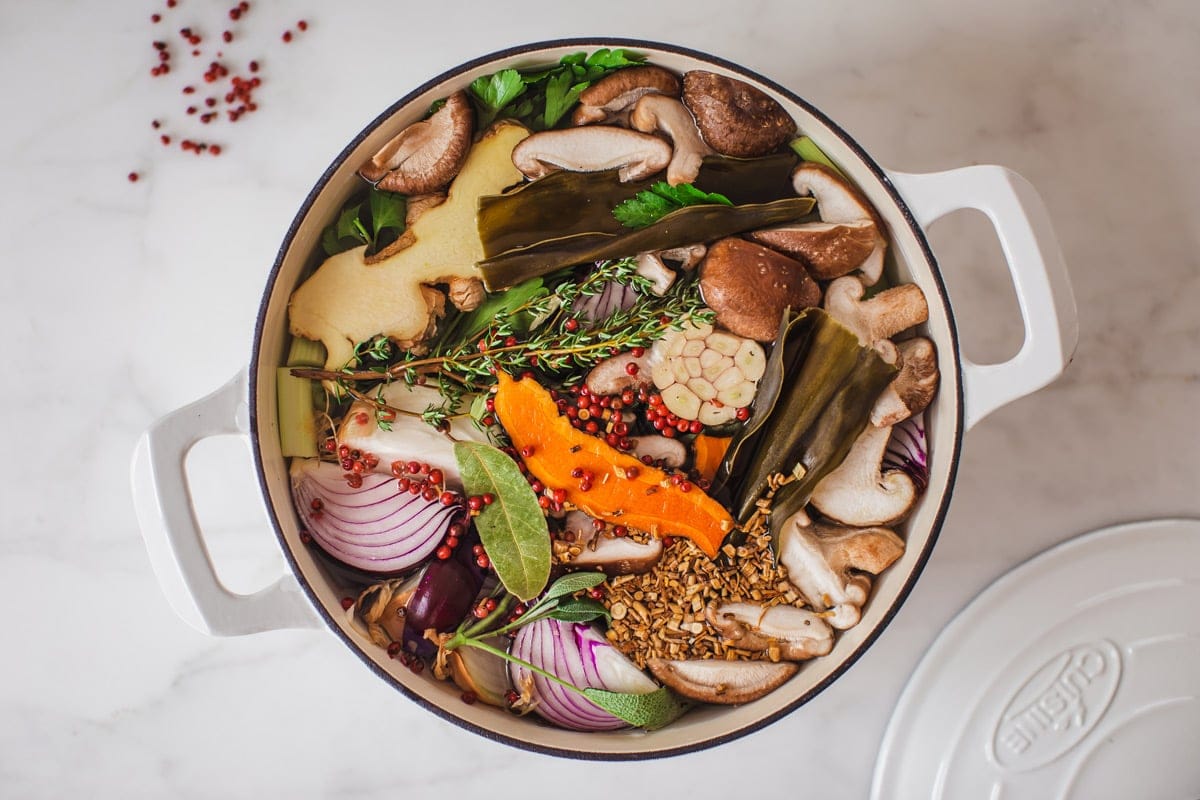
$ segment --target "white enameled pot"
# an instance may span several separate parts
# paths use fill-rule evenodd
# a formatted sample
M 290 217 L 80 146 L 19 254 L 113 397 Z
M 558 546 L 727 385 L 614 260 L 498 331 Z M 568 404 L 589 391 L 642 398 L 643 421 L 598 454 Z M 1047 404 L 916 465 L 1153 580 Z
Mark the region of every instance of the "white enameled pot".
M 162 588 L 178 614 L 201 631 L 223 636 L 294 627 L 328 628 L 354 650 L 374 672 L 435 713 L 486 736 L 526 748 L 567 756 L 606 759 L 657 757 L 712 746 L 758 728 L 794 710 L 831 685 L 872 644 L 905 599 L 930 554 L 948 508 L 963 434 L 990 412 L 1049 383 L 1063 372 L 1077 341 L 1076 312 L 1066 270 L 1043 203 L 1027 180 L 999 166 L 976 166 L 932 174 L 908 174 L 882 169 L 839 127 L 787 89 L 725 60 L 674 46 L 633 40 L 582 39 L 534 44 L 480 58 L 437 77 L 401 99 L 351 142 L 317 181 L 283 241 L 260 308 L 249 366 L 218 391 L 160 419 L 142 436 L 133 461 L 133 489 L 144 538 Z M 928 297 L 930 313 L 923 332 L 937 343 L 942 385 L 927 415 L 931 464 L 929 487 L 902 528 L 908 546 L 902 558 L 879 578 L 859 625 L 841 634 L 831 655 L 808 662 L 790 682 L 762 699 L 740 706 L 696 709 L 669 727 L 653 732 L 578 733 L 555 729 L 480 703 L 463 704 L 458 688 L 409 671 L 346 624 L 339 601 L 346 593 L 300 539 L 300 528 L 291 500 L 286 459 L 279 453 L 274 376 L 288 345 L 287 304 L 290 293 L 317 256 L 321 231 L 353 191 L 361 187 L 354 170 L 400 129 L 420 118 L 433 102 L 481 76 L 504 68 L 554 62 L 565 54 L 604 47 L 626 47 L 680 73 L 697 68 L 728 74 L 759 87 L 780 101 L 800 126 L 864 191 L 886 224 L 896 261 L 892 282 L 916 282 Z M 193 511 L 184 461 L 189 448 L 200 440 L 223 433 L 248 437 L 265 502 L 290 571 L 270 586 L 248 596 L 231 593 L 220 583 Z M 981 210 L 993 222 L 1010 270 L 1025 327 L 1024 344 L 1012 360 L 981 366 L 961 356 L 951 304 L 924 231 L 937 218 L 963 207 Z

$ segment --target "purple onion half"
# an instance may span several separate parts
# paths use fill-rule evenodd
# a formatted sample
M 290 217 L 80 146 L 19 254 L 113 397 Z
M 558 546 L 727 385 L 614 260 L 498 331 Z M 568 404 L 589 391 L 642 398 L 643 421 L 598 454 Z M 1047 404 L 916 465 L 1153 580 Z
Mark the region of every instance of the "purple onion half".
M 580 688 L 595 688 L 635 694 L 655 691 L 658 686 L 606 640 L 603 634 L 588 624 L 567 622 L 546 618 L 518 629 L 510 653 Z M 519 690 L 532 680 L 535 711 L 546 720 L 566 728 L 584 731 L 612 730 L 627 727 L 627 723 L 596 705 L 579 693 L 566 688 L 518 664 L 510 663 L 509 668 L 513 684 Z
M 364 474 L 359 488 L 349 486 L 339 465 L 314 459 L 294 459 L 291 469 L 292 491 L 296 509 L 306 530 L 328 555 L 350 566 L 378 575 L 395 575 L 411 569 L 432 555 L 443 539 L 459 508 L 407 493 L 398 493 L 395 479 L 388 475 L 373 473 Z
M 919 413 L 895 425 L 886 448 L 882 465 L 885 470 L 900 470 L 908 474 L 913 480 L 919 492 L 923 492 L 928 484 L 928 457 L 924 413 Z

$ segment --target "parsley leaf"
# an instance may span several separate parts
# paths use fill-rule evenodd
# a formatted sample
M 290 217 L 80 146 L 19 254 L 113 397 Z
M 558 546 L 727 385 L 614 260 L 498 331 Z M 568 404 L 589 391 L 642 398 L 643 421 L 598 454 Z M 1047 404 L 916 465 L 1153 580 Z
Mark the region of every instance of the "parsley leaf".
M 487 76 L 482 76 L 471 83 L 470 90 L 479 107 L 479 128 L 483 128 L 490 124 L 504 108 L 526 91 L 526 83 L 516 69 L 506 69 Z
M 326 255 L 330 256 L 361 245 L 368 245 L 368 253 L 375 253 L 397 239 L 406 227 L 405 217 L 407 200 L 404 195 L 371 188 L 365 204 L 358 195 L 357 202 L 351 201 L 342 209 L 336 221 L 323 231 L 321 242 Z
M 546 83 L 545 98 L 544 127 L 549 130 L 561 119 L 563 115 L 575 105 L 583 91 L 591 84 L 587 81 L 571 84 L 575 77 L 569 69 L 555 75 Z
M 680 208 L 696 205 L 717 204 L 732 206 L 732 202 L 722 194 L 703 192 L 691 184 L 682 184 L 674 186 L 660 180 L 652 185 L 650 189 L 641 191 L 633 197 L 621 203 L 613 209 L 613 216 L 626 227 L 639 228 L 648 226 L 667 214 Z
M 470 94 L 476 106 L 479 127 L 484 128 L 499 118 L 510 117 L 536 131 L 555 127 L 577 103 L 582 92 L 594 82 L 619 69 L 641 63 L 645 58 L 621 49 L 600 49 L 589 55 L 583 51 L 563 56 L 557 64 L 522 70 L 508 69 L 476 79 L 470 86 Z

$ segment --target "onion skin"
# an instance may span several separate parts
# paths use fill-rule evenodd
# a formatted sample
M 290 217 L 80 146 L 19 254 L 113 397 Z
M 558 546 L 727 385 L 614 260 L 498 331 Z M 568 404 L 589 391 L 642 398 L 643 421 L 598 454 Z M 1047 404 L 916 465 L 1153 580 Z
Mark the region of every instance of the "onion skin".
M 511 653 L 579 688 L 595 688 L 628 693 L 647 693 L 657 690 L 657 685 L 619 652 L 594 628 L 587 624 L 563 622 L 548 618 L 520 628 L 512 645 Z M 533 709 L 546 720 L 562 727 L 582 731 L 613 730 L 628 727 L 627 723 L 597 706 L 582 695 L 534 673 L 522 665 L 511 663 L 509 669 L 513 684 L 518 688 L 531 685 L 534 701 Z
M 392 476 L 375 473 L 364 474 L 361 488 L 350 488 L 339 465 L 312 459 L 294 459 L 291 470 L 292 493 L 296 509 L 308 533 L 330 557 L 376 576 L 390 576 L 403 574 L 427 559 L 439 546 L 459 509 L 405 493 L 398 493 Z

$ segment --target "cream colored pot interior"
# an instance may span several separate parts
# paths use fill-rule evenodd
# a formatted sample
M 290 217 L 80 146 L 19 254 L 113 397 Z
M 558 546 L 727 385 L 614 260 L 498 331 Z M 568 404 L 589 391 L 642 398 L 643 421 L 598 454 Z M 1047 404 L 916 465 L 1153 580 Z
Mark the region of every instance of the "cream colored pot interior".
M 283 541 L 300 576 L 336 630 L 380 672 L 447 717 L 515 744 L 572 755 L 603 758 L 646 757 L 706 746 L 739 735 L 799 706 L 821 689 L 863 651 L 900 604 L 924 562 L 941 523 L 953 478 L 960 431 L 960 374 L 950 309 L 922 237 L 887 186 L 879 169 L 825 122 L 765 83 L 730 66 L 705 61 L 696 55 L 631 46 L 656 63 L 680 72 L 700 68 L 737 76 L 771 93 L 791 112 L 803 133 L 811 136 L 869 197 L 887 225 L 895 260 L 891 281 L 918 283 L 929 300 L 930 318 L 924 333 L 938 344 L 942 386 L 927 416 L 931 464 L 930 486 L 901 531 L 908 543 L 904 556 L 878 580 L 859 625 L 841 634 L 831 655 L 805 663 L 795 679 L 764 698 L 739 707 L 696 709 L 665 729 L 653 732 L 575 733 L 541 725 L 534 717 L 520 718 L 481 703 L 465 705 L 456 686 L 413 674 L 346 624 L 339 600 L 347 594 L 300 541 L 298 520 L 291 503 L 286 461 L 280 454 L 277 431 L 274 374 L 288 348 L 287 303 L 291 291 L 317 259 L 321 229 L 332 220 L 345 200 L 361 186 L 354 169 L 401 129 L 422 117 L 433 101 L 467 85 L 474 78 L 509 66 L 526 66 L 554 62 L 564 54 L 601 47 L 631 45 L 597 40 L 541 49 L 478 65 L 434 85 L 382 120 L 331 172 L 284 249 L 273 288 L 263 307 L 258 361 L 252 366 L 255 390 L 252 400 L 260 436 L 256 444 L 266 492 L 273 507 Z

